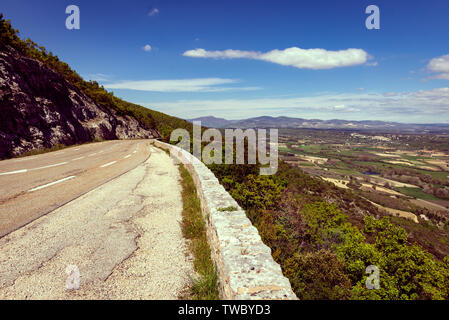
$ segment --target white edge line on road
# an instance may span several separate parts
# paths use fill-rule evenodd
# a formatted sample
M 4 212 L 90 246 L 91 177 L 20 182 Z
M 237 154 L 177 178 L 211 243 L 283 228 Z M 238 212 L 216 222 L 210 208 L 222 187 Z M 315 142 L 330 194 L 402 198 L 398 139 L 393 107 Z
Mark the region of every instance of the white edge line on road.
M 82 157 L 81 157 L 73 159 L 71 160 L 74 161 L 81 160 L 85 158 L 84 156 Z
M 87 157 L 91 157 L 97 155 L 97 153 L 92 153 L 94 154 L 91 154 Z
M 108 163 L 101 166 L 101 168 L 104 168 L 112 165 L 116 163 L 117 163 L 117 161 L 113 161 L 113 162 Z
M 25 169 L 22 169 L 24 170 L 20 170 L 8 172 L 0 173 L 0 176 L 7 175 L 9 175 L 21 173 L 25 173 L 29 170 Z
M 69 180 L 75 178 L 75 176 L 71 176 L 60 180 L 37 187 L 30 190 L 28 191 L 31 192 L 32 192 L 40 190 L 44 188 L 49 187 L 56 184 Z
M 131 157 L 132 155 L 131 154 L 126 156 L 125 155 L 124 159 L 127 159 Z
M 68 162 L 61 162 L 63 163 L 59 163 L 51 165 L 41 167 L 30 169 L 29 168 L 30 172 L 32 170 L 38 170 L 43 169 L 50 168 L 63 165 L 68 164 Z

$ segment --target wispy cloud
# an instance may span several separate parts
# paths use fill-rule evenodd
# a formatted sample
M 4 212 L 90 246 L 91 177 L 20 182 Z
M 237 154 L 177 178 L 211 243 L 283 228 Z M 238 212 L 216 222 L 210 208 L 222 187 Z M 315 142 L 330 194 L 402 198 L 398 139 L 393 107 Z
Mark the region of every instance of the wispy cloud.
M 432 59 L 427 66 L 427 70 L 432 73 L 437 73 L 429 78 L 434 79 L 449 80 L 449 54 L 441 56 Z
M 89 81 L 107 82 L 110 81 L 112 76 L 100 73 L 96 73 L 98 74 L 90 74 L 83 77 Z
M 427 122 L 449 122 L 449 88 L 439 88 L 437 89 L 408 92 L 370 93 L 369 92 L 357 93 L 327 94 L 312 96 L 285 98 L 239 99 L 209 100 L 184 100 L 169 102 L 156 102 L 144 105 L 181 117 L 186 117 L 186 110 L 191 118 L 199 116 L 213 115 L 230 119 L 238 119 L 266 115 L 277 116 L 286 115 L 296 117 L 330 119 L 338 118 L 356 120 L 379 120 L 422 123 Z
M 194 79 L 185 79 L 165 80 L 131 81 L 123 81 L 106 85 L 105 88 L 110 89 L 119 89 L 143 91 L 154 92 L 219 92 L 235 90 L 240 91 L 259 90 L 259 87 L 242 87 L 222 86 L 225 85 L 230 85 L 238 83 L 239 81 L 234 79 L 212 78 L 198 78 Z
M 302 69 L 329 69 L 341 67 L 346 67 L 364 64 L 370 59 L 369 53 L 361 49 L 356 49 L 352 48 L 338 51 L 331 51 L 319 48 L 315 49 L 303 49 L 296 47 L 292 47 L 282 50 L 276 49 L 265 53 L 261 52 L 235 50 L 231 49 L 220 51 L 210 51 L 200 48 L 184 52 L 183 56 L 194 58 L 232 59 L 243 58 L 266 61 L 286 66 L 291 66 Z M 377 66 L 377 63 L 372 64 Z
M 153 49 L 152 48 L 151 45 L 147 44 L 143 47 L 143 49 L 144 51 L 149 52 Z
M 149 15 L 150 17 L 158 15 L 160 12 L 161 11 L 157 8 L 155 8 L 151 9 L 148 13 L 148 17 Z

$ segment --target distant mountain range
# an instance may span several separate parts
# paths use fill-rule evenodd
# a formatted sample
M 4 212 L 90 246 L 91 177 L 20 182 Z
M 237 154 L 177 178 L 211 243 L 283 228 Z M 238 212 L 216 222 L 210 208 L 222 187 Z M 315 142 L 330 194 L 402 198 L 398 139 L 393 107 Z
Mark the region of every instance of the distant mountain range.
M 297 128 L 320 129 L 360 130 L 367 131 L 398 132 L 407 132 L 411 133 L 428 132 L 434 132 L 449 133 L 449 124 L 409 124 L 393 122 L 373 121 L 359 121 L 337 120 L 328 120 L 308 119 L 285 117 L 275 117 L 265 116 L 239 120 L 229 120 L 210 116 L 186 120 L 191 122 L 196 121 L 201 121 L 203 127 L 218 128 L 240 128 L 244 129 L 249 128 Z

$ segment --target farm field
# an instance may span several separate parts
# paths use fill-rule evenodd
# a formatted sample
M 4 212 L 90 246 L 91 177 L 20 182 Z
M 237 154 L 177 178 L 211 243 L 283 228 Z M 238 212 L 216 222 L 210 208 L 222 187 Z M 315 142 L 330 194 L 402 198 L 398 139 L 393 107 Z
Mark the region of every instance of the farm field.
M 443 204 L 449 201 L 449 135 L 403 134 L 358 133 L 340 130 L 319 130 L 305 129 L 285 129 L 280 131 L 280 156 L 290 164 L 296 165 L 305 172 L 318 177 L 342 189 L 349 189 L 361 195 L 369 193 L 370 197 L 369 201 L 396 216 L 407 218 L 419 224 L 417 216 L 424 214 L 424 217 L 444 214 L 449 217 L 449 208 Z M 398 210 L 406 207 L 410 210 Z

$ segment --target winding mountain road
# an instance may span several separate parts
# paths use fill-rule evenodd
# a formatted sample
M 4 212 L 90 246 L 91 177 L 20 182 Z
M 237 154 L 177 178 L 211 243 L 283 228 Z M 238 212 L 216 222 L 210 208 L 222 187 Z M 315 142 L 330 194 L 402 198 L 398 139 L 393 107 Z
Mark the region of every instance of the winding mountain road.
M 0 299 L 176 299 L 182 295 L 194 273 L 192 259 L 181 231 L 182 207 L 180 179 L 178 168 L 166 153 L 152 146 L 149 140 L 133 141 L 114 141 L 84 145 L 31 157 L 0 161 Z
M 149 141 L 111 141 L 84 145 L 29 157 L 0 161 L 0 237 L 5 235 L 51 211 L 102 184 L 128 171 L 144 161 L 149 157 Z

